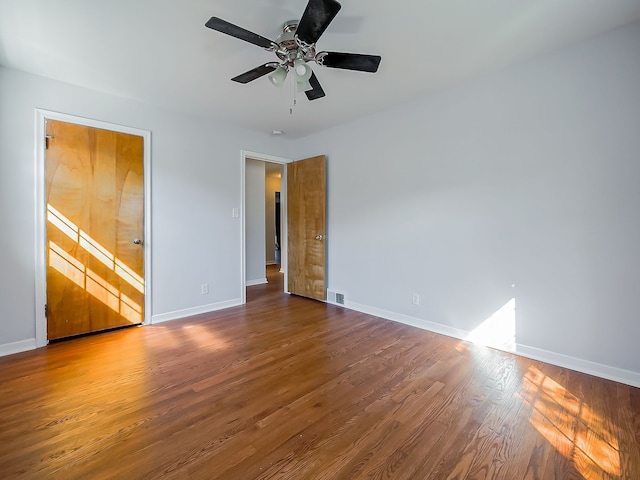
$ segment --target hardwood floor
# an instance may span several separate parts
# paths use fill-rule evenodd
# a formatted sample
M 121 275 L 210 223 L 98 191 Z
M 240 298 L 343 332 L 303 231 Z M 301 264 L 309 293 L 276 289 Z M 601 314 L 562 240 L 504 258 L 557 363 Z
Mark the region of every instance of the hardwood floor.
M 270 284 L 249 288 L 247 305 L 167 324 L 115 331 L 54 344 L 42 349 L 0 358 L 0 478 L 112 479 L 367 479 L 640 479 L 640 389 L 570 371 L 311 300 L 282 294 L 282 276 L 270 269 Z

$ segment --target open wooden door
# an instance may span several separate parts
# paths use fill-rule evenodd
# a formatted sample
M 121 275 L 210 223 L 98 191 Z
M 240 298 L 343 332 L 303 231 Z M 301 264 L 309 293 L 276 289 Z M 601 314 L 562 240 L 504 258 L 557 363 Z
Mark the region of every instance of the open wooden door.
M 326 300 L 326 247 L 325 239 L 326 223 L 325 156 L 323 155 L 287 164 L 287 215 L 288 237 L 288 289 L 290 293 L 320 300 Z
M 140 323 L 144 320 L 144 253 L 142 241 L 144 229 L 143 137 L 52 120 L 47 120 L 46 178 L 47 225 L 46 230 L 47 290 L 47 332 L 50 340 Z

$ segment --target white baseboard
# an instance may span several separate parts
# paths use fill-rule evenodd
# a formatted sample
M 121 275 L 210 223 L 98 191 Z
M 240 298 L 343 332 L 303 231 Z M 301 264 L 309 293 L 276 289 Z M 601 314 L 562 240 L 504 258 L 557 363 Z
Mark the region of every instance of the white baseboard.
M 622 369 L 558 353 L 521 344 L 517 344 L 513 353 L 536 360 L 538 360 L 591 375 L 611 380 L 640 388 L 640 373 Z
M 416 327 L 436 333 L 459 339 L 465 339 L 469 332 L 442 324 L 428 321 L 421 319 L 361 304 L 356 303 L 349 301 L 345 301 L 345 307 L 364 313 Z
M 4 356 L 22 352 L 35 349 L 36 347 L 36 338 L 32 338 L 26 340 L 4 344 L 0 344 L 0 356 Z
M 599 377 L 640 388 L 640 373 L 622 369 L 538 348 L 516 343 L 513 349 L 502 350 L 525 357 Z M 357 311 L 419 328 L 465 341 L 472 332 L 459 329 L 442 324 L 421 319 L 353 302 L 346 301 L 344 307 Z
M 235 299 L 227 301 L 179 310 L 161 314 L 153 315 L 151 320 L 151 324 L 157 324 L 169 321 L 181 319 L 192 316 L 208 313 L 219 310 L 240 305 L 242 304 L 241 299 Z
M 245 283 L 246 286 L 251 286 L 263 284 L 269 283 L 268 282 L 267 278 L 261 278 L 259 279 L 247 280 Z

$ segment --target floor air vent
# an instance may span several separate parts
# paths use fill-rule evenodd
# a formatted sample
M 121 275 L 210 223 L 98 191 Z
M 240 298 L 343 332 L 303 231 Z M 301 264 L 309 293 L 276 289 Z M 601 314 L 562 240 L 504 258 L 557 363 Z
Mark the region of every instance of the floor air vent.
M 344 305 L 345 301 L 345 294 L 343 293 L 339 293 L 328 289 L 327 292 L 327 301 L 330 303 L 335 304 Z

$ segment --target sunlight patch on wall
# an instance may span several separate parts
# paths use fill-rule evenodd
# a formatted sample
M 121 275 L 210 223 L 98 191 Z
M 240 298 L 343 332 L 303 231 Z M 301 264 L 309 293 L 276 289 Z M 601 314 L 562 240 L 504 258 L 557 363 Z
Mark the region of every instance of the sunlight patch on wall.
M 515 298 L 512 298 L 468 335 L 465 340 L 487 346 L 509 351 L 515 351 L 516 337 Z

